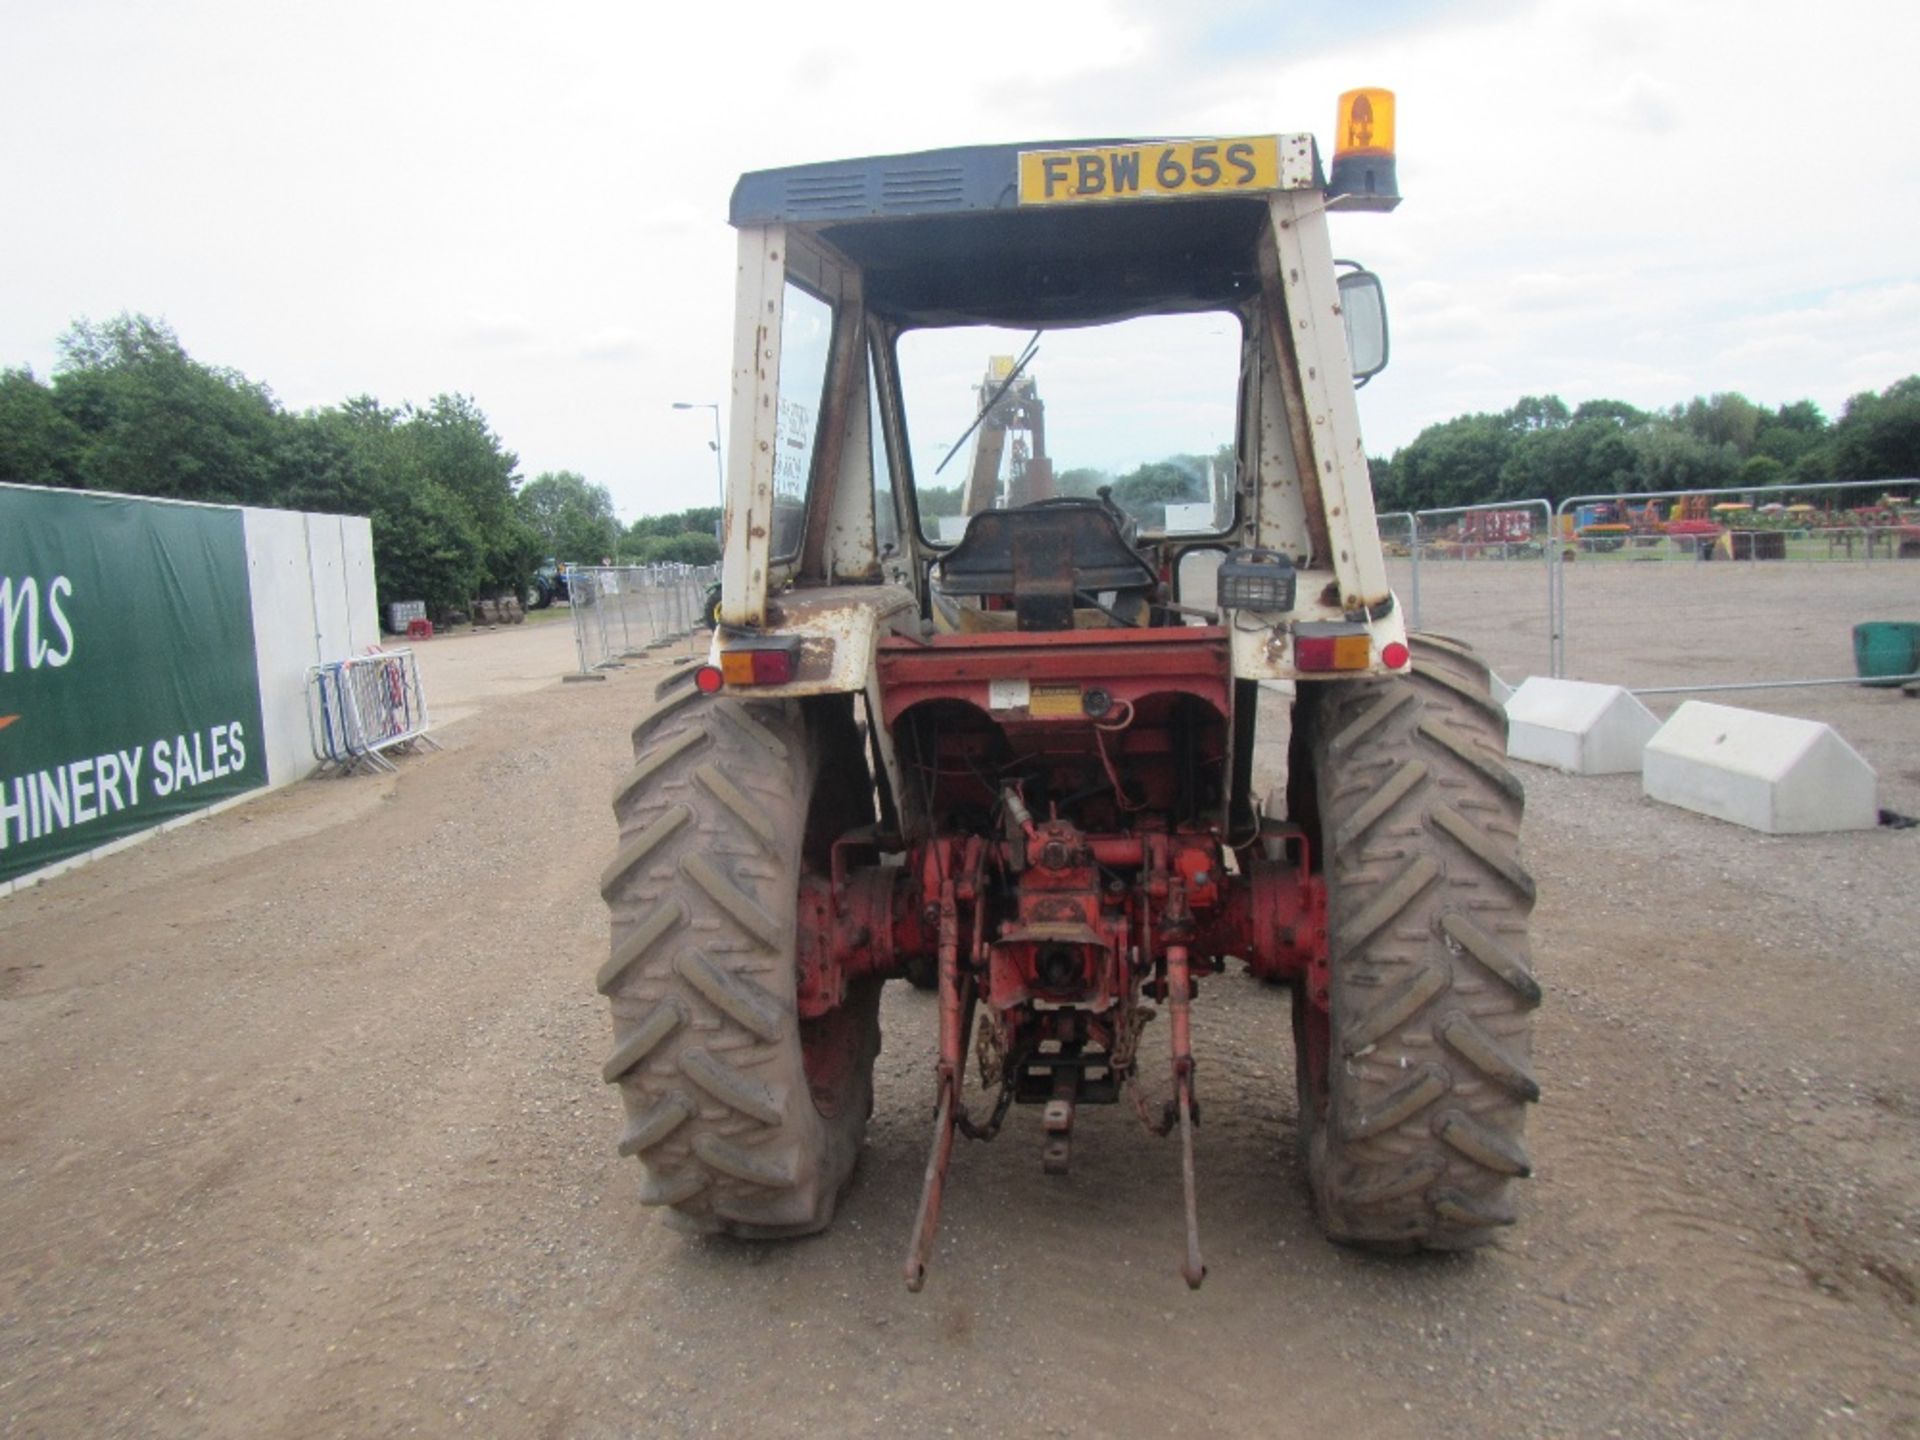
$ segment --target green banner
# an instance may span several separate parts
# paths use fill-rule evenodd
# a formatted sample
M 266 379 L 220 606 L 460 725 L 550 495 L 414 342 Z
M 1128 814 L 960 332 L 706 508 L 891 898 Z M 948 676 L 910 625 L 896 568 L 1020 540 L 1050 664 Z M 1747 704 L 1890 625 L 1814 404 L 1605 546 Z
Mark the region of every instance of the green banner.
M 266 768 L 242 513 L 237 510 L 0 485 L 0 882 L 266 783 Z

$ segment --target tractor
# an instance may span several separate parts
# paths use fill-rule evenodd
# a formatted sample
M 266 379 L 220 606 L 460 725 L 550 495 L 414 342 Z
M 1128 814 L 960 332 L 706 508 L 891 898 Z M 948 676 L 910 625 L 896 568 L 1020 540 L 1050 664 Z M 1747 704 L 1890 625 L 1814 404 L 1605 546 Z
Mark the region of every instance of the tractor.
M 722 575 L 709 654 L 662 680 L 633 733 L 635 762 L 613 795 L 620 840 L 602 877 L 612 948 L 596 979 L 611 1005 L 615 1043 L 602 1071 L 625 1105 L 619 1151 L 642 1162 L 641 1198 L 679 1229 L 769 1239 L 822 1231 L 853 1179 L 873 1103 L 883 984 L 917 972 L 937 994 L 927 1167 L 902 1266 L 910 1289 L 925 1282 L 955 1137 L 984 1141 L 1033 1106 L 1044 1169 L 1067 1172 L 1079 1106 L 1123 1103 L 1182 1148 L 1185 1281 L 1202 1281 L 1193 1139 L 1204 1089 L 1249 1084 L 1194 1053 L 1192 1011 L 1202 983 L 1235 964 L 1290 993 L 1302 1167 L 1320 1225 L 1332 1240 L 1393 1251 L 1477 1247 L 1514 1221 L 1538 999 L 1527 932 L 1535 889 L 1518 853 L 1522 801 L 1484 665 L 1461 642 L 1409 634 L 1383 561 L 1354 391 L 1387 360 L 1380 281 L 1330 248 L 1329 213 L 1395 207 L 1391 92 L 1345 94 L 1330 170 L 1310 134 L 980 146 L 747 173 L 731 195 L 738 261 Z M 1046 376 L 1048 465 L 970 477 L 964 532 L 933 521 L 935 474 L 1032 369 Z
M 571 603 L 569 570 L 567 564 L 550 557 L 536 571 L 528 588 L 525 608 L 531 610 L 550 608 L 556 599 Z

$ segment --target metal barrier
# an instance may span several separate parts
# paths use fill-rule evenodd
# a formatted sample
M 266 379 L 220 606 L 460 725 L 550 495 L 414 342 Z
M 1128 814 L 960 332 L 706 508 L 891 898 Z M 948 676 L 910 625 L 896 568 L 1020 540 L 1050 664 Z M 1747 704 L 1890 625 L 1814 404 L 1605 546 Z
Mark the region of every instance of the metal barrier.
M 1809 565 L 1853 566 L 1857 572 L 1880 562 L 1920 559 L 1920 523 L 1873 503 L 1856 509 L 1842 520 L 1808 507 L 1795 510 L 1784 502 L 1819 495 L 1844 496 L 1850 492 L 1877 498 L 1902 491 L 1910 498 L 1920 481 L 1905 478 L 1574 496 L 1561 501 L 1554 513 L 1553 630 L 1552 675 L 1565 676 L 1568 609 L 1565 574 L 1571 563 L 1583 573 L 1598 573 L 1600 568 L 1633 563 L 1723 560 L 1755 575 Z M 1694 534 L 1676 533 L 1633 518 L 1634 505 L 1645 515 L 1650 504 L 1696 498 L 1710 502 L 1720 497 L 1734 508 L 1706 506 L 1711 519 Z M 1576 513 L 1584 506 L 1613 506 L 1615 514 L 1633 517 L 1605 527 L 1605 536 L 1575 524 Z M 1689 597 L 1668 593 L 1672 586 L 1649 584 L 1639 587 L 1639 605 L 1649 617 Z M 1702 682 L 1699 686 L 1661 686 L 1648 694 L 1719 688 Z M 1880 511 L 1879 523 L 1861 523 L 1861 512 Z M 1771 681 L 1739 681 L 1741 688 L 1773 687 Z M 1855 677 L 1840 676 L 1817 683 L 1849 684 Z M 1757 518 L 1769 509 L 1773 513 L 1763 522 Z M 1757 593 L 1751 599 L 1762 602 L 1769 596 Z
M 1498 614 L 1509 629 L 1528 624 L 1515 611 L 1504 591 L 1511 573 L 1487 572 L 1494 583 L 1486 595 L 1471 593 L 1483 587 L 1459 583 L 1468 572 L 1453 575 L 1436 591 L 1431 583 L 1423 597 L 1423 569 L 1431 581 L 1434 567 L 1469 562 L 1523 563 L 1539 566 L 1545 604 L 1539 614 L 1539 643 L 1545 648 L 1550 663 L 1557 635 L 1556 587 L 1553 572 L 1557 557 L 1551 539 L 1552 508 L 1546 499 L 1531 499 L 1408 512 L 1392 512 L 1378 517 L 1381 540 L 1391 573 L 1404 561 L 1406 583 L 1402 596 L 1410 629 L 1433 628 L 1471 639 L 1489 615 Z M 1521 650 L 1488 657 L 1495 666 L 1525 664 Z M 1450 607 L 1469 606 L 1465 615 Z
M 620 666 L 625 660 L 704 632 L 705 591 L 718 577 L 717 567 L 673 565 L 591 567 L 574 565 L 566 572 L 580 675 Z
M 1398 559 L 1408 559 L 1411 569 L 1410 586 L 1402 598 L 1406 606 L 1406 619 L 1410 629 L 1418 629 L 1420 625 L 1420 603 L 1418 549 L 1418 519 L 1412 512 L 1391 512 L 1377 515 L 1376 519 L 1383 555 L 1389 564 Z
M 1553 602 L 1558 548 L 1550 542 L 1554 508 L 1544 499 L 1509 499 L 1483 505 L 1461 505 L 1414 513 L 1413 588 L 1418 592 L 1422 566 L 1428 566 L 1427 609 L 1416 617 L 1421 627 L 1463 636 L 1478 623 L 1498 615 L 1501 623 L 1501 653 L 1488 653 L 1487 660 L 1497 668 L 1524 669 L 1524 657 L 1538 645 L 1550 667 L 1559 628 Z M 1506 592 L 1518 583 L 1510 570 L 1483 570 L 1487 563 L 1536 567 L 1542 602 L 1537 615 Z M 1448 574 L 1448 584 L 1432 584 L 1437 567 L 1445 573 L 1457 566 L 1474 566 Z M 1487 576 L 1495 576 L 1492 588 L 1477 583 Z
M 435 745 L 427 733 L 430 723 L 416 659 L 410 648 L 392 651 L 374 651 L 366 655 L 312 667 L 308 671 L 308 715 L 313 751 L 323 773 L 331 767 L 348 774 L 361 767 L 387 771 L 396 769 L 382 752 L 419 743 Z

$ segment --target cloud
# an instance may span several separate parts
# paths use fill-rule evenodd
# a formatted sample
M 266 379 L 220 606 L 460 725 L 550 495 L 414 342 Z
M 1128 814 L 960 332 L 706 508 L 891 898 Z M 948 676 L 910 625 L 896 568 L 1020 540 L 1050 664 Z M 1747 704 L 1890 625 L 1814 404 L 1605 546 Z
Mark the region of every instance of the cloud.
M 1681 94 L 1677 87 L 1636 71 L 1600 107 L 1602 116 L 1652 135 L 1664 135 L 1676 129 L 1680 122 L 1683 106 Z
M 496 347 L 518 347 L 528 345 L 535 337 L 535 328 L 522 317 L 515 315 L 475 315 L 469 317 L 454 336 L 456 343 L 465 346 Z
M 583 358 L 595 361 L 630 360 L 643 354 L 642 340 L 636 331 L 620 327 L 610 327 L 582 337 L 574 347 L 575 353 Z
M 1422 345 L 1433 345 L 1480 340 L 1492 334 L 1495 328 L 1487 310 L 1462 304 L 1440 309 L 1423 311 L 1404 316 L 1395 315 L 1391 331 L 1396 338 L 1417 338 Z
M 392 404 L 459 388 L 473 393 L 530 473 L 569 467 L 611 487 L 625 514 L 707 502 L 715 482 L 704 430 L 668 403 L 729 396 L 736 253 L 725 204 L 740 171 L 833 157 L 1066 135 L 1328 130 L 1338 93 L 1361 83 L 1397 89 L 1403 205 L 1396 214 L 1334 217 L 1335 249 L 1381 271 L 1394 334 L 1393 365 L 1360 394 L 1370 449 L 1379 454 L 1462 408 L 1501 409 L 1528 392 L 1665 404 L 1728 388 L 1769 404 L 1808 396 L 1833 413 L 1849 394 L 1920 370 L 1920 262 L 1901 238 L 1920 230 L 1920 148 L 1871 140 L 1919 131 L 1920 7 L 1834 4 L 1810 21 L 1798 0 L 1506 0 L 1388 0 L 1362 8 L 1332 0 L 1067 0 L 992 16 L 878 0 L 822 0 L 804 30 L 745 22 L 739 8 L 588 0 L 563 8 L 342 0 L 322 11 L 213 0 L 184 9 L 102 3 L 29 7 L 0 50 L 0 83 L 19 116 L 60 116 L 0 152 L 0 192 L 27 200 L 1 242 L 0 364 L 50 368 L 54 338 L 76 315 L 130 309 L 171 316 L 192 353 L 319 404 L 367 391 Z
M 1508 298 L 1532 312 L 1564 310 L 1604 305 L 1626 278 L 1621 274 L 1600 272 L 1580 273 L 1525 272 L 1513 275 L 1504 292 Z

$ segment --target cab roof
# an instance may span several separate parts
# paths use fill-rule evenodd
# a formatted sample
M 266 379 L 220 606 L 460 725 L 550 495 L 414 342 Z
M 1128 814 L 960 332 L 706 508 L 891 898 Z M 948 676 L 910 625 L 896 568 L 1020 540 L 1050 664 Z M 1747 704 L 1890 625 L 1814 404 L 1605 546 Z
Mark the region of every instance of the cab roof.
M 1051 325 L 1092 323 L 1151 313 L 1230 308 L 1257 289 L 1256 244 L 1267 217 L 1267 191 L 1215 196 L 1135 197 L 1120 203 L 1021 205 L 1018 160 L 1022 151 L 1127 147 L 1162 142 L 1115 139 L 963 147 L 772 169 L 744 174 L 733 191 L 729 219 L 736 228 L 784 222 L 816 233 L 861 267 L 868 308 L 905 326 L 966 324 Z M 1314 184 L 1323 183 L 1316 155 L 1310 164 Z

